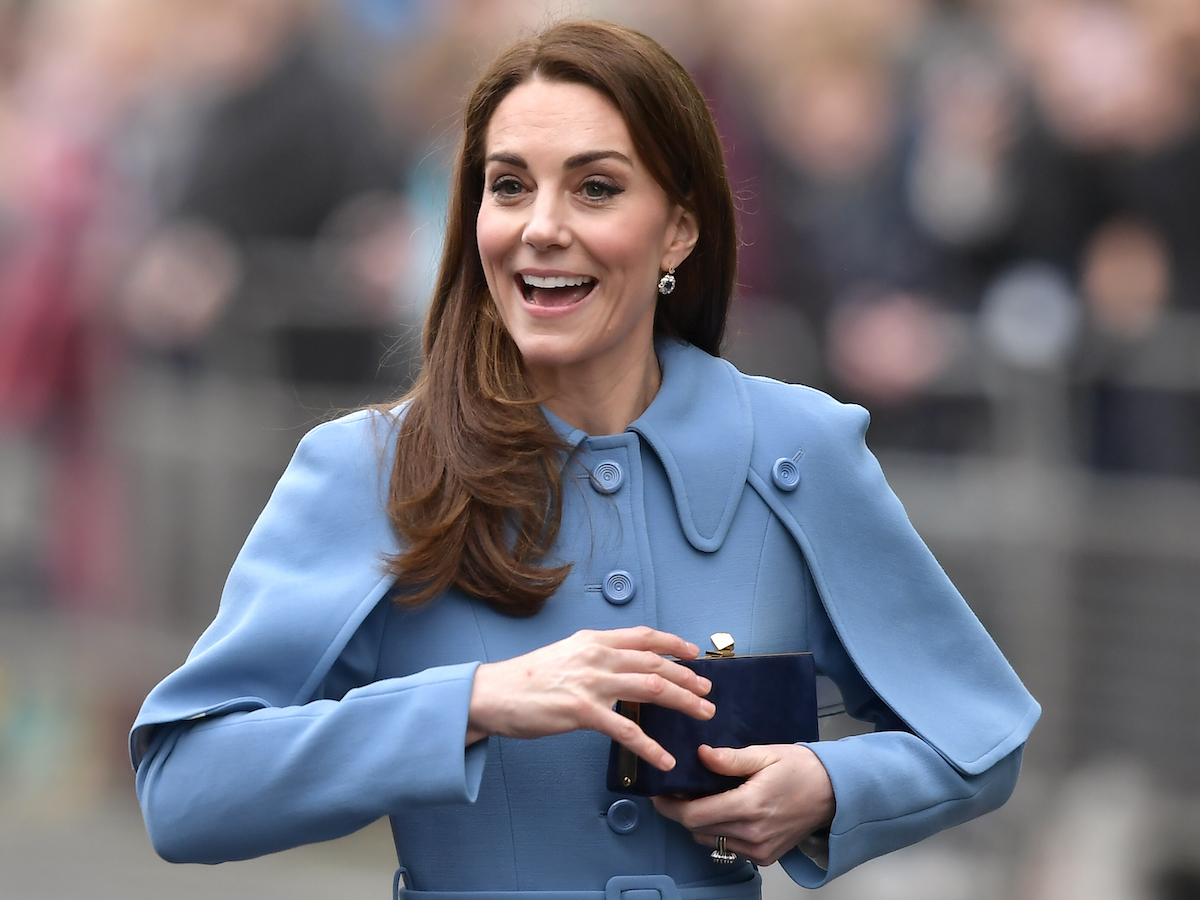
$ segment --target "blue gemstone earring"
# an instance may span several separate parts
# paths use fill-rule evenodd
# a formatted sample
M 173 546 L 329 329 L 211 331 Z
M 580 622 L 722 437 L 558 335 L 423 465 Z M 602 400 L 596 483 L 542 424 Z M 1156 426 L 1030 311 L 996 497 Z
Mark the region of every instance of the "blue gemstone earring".
M 672 293 L 676 286 L 676 279 L 674 275 L 675 269 L 673 266 L 659 280 L 657 289 L 660 294 L 664 295 L 668 295 Z

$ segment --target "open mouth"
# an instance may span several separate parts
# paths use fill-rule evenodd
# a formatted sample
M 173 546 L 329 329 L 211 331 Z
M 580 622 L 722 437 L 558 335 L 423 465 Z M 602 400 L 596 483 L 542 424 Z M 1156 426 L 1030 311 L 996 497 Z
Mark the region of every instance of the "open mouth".
M 518 275 L 516 281 L 526 301 L 534 305 L 546 307 L 562 307 L 571 305 L 580 301 L 589 294 L 596 284 L 596 279 L 586 276 L 550 276 Z

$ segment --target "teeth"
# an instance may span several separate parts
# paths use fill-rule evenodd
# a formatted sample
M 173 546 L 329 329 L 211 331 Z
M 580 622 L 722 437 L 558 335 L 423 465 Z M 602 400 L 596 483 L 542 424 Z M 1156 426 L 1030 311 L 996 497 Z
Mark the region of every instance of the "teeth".
M 565 276 L 543 277 L 532 275 L 521 275 L 522 279 L 527 286 L 535 288 L 558 288 L 580 286 L 590 283 L 595 279 L 585 276 Z

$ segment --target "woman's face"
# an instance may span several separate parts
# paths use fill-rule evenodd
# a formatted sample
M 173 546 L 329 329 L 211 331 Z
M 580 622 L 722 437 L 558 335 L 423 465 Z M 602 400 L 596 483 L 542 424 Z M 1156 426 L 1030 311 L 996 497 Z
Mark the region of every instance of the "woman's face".
M 489 289 L 506 328 L 520 350 L 529 374 L 536 380 L 549 369 L 575 368 L 593 378 L 618 373 L 653 356 L 653 321 L 660 273 L 682 262 L 697 239 L 694 217 L 672 204 L 637 155 L 623 117 L 605 97 L 587 85 L 534 79 L 514 88 L 496 108 L 486 131 L 483 197 L 477 221 L 478 248 Z

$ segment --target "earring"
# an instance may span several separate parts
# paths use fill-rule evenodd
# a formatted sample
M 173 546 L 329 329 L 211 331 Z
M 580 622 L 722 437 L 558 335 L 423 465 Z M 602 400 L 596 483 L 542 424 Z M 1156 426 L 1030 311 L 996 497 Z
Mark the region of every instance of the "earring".
M 676 286 L 676 279 L 674 275 L 675 269 L 673 266 L 660 278 L 657 288 L 660 295 L 668 295 L 672 293 Z

